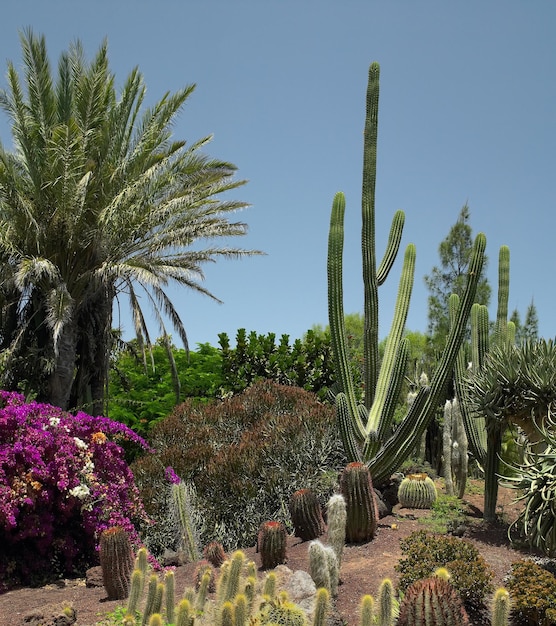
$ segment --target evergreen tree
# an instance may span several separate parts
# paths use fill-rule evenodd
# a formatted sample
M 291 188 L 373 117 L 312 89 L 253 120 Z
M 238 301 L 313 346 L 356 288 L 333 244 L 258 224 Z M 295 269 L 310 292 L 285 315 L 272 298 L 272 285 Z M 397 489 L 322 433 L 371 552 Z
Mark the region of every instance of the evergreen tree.
M 441 349 L 449 330 L 449 320 L 448 299 L 453 292 L 461 296 L 465 287 L 470 258 L 473 246 L 472 228 L 469 223 L 470 215 L 469 207 L 466 203 L 462 208 L 457 221 L 451 228 L 446 238 L 439 245 L 440 266 L 434 266 L 430 274 L 423 278 L 430 293 L 428 300 L 428 332 L 432 346 L 433 353 L 438 353 Z M 476 302 L 488 306 L 491 293 L 491 288 L 485 275 L 487 264 L 486 256 L 480 281 L 477 288 Z

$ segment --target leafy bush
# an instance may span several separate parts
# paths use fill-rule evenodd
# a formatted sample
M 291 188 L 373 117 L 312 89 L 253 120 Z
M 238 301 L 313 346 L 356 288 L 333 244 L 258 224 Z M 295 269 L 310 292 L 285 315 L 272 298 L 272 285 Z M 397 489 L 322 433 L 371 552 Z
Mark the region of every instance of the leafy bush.
M 19 394 L 0 391 L 0 543 L 3 551 L 0 578 L 5 583 L 29 583 L 40 582 L 39 576 L 57 576 L 83 570 L 93 562 L 100 533 L 109 526 L 120 526 L 128 531 L 133 542 L 140 543 L 134 524 L 148 521 L 121 445 L 126 440 L 148 450 L 148 445 L 128 428 L 107 418 L 78 413 L 74 416 L 50 405 L 28 402 Z
M 447 536 L 437 536 L 421 531 L 416 531 L 400 542 L 402 553 L 405 557 L 396 565 L 396 570 L 400 572 L 399 587 L 401 591 L 405 591 L 411 584 L 417 580 L 430 577 L 437 568 L 444 567 L 451 573 L 450 582 L 460 595 L 466 607 L 483 604 L 486 595 L 493 591 L 493 572 L 473 544 L 464 540 Z
M 529 559 L 523 559 L 512 564 L 511 572 L 507 580 L 507 586 L 512 602 L 512 611 L 513 623 L 525 626 L 541 625 L 546 626 L 556 623 L 556 577 Z
M 142 436 L 147 436 L 153 425 L 169 415 L 175 406 L 187 398 L 196 398 L 200 403 L 216 396 L 222 384 L 222 358 L 218 349 L 207 343 L 198 345 L 198 350 L 187 353 L 184 349 L 173 348 L 172 355 L 176 364 L 180 386 L 179 402 L 176 396 L 176 388 L 165 346 L 158 343 L 152 347 L 152 362 L 145 366 L 138 352 L 133 350 L 134 343 L 132 341 L 129 349 L 119 352 L 111 366 L 109 381 L 109 399 L 108 412 L 111 418 L 124 423 Z
M 155 426 L 151 433 L 151 442 L 157 452 L 135 462 L 132 467 L 148 513 L 156 519 L 163 519 L 165 468 L 171 466 L 180 477 L 195 484 L 200 511 L 206 522 L 201 538 L 203 544 L 217 539 L 227 550 L 254 544 L 260 524 L 269 519 L 281 520 L 291 527 L 287 504 L 292 493 L 300 488 L 312 488 L 324 504 L 332 492 L 338 472 L 346 463 L 341 442 L 336 434 L 334 409 L 318 401 L 315 395 L 295 387 L 280 385 L 270 381 L 259 381 L 242 393 L 222 401 L 201 406 L 188 402 L 176 408 L 170 416 Z

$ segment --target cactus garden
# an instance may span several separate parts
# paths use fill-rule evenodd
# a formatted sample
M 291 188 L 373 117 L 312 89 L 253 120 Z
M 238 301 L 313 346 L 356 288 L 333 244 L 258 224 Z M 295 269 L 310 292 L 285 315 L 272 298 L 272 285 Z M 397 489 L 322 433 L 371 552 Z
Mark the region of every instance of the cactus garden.
M 375 205 L 380 66 L 369 66 L 364 133 L 361 240 L 364 312 L 359 362 L 350 351 L 344 307 L 343 251 L 346 198 L 338 191 L 331 202 L 327 257 L 329 331 L 324 340 L 312 332 L 294 343 L 239 330 L 235 349 L 223 333 L 220 353 L 203 348 L 219 362 L 205 386 L 211 393 L 191 395 L 151 419 L 122 412 L 122 422 L 96 415 L 113 380 L 104 380 L 94 395 L 82 360 L 64 364 L 60 356 L 70 340 L 82 347 L 85 336 L 66 337 L 64 324 L 51 324 L 56 298 L 40 301 L 42 285 L 34 292 L 33 277 L 46 275 L 46 262 L 17 257 L 15 240 L 9 256 L 21 263 L 9 297 L 23 286 L 24 303 L 10 300 L 3 309 L 30 316 L 20 335 L 1 356 L 4 378 L 16 388 L 30 384 L 28 396 L 14 391 L 0 391 L 0 625 L 155 626 L 253 626 L 291 624 L 302 626 L 434 625 L 509 626 L 556 624 L 556 469 L 556 349 L 552 341 L 516 344 L 516 323 L 508 319 L 510 250 L 500 247 L 497 315 L 493 324 L 476 297 L 485 263 L 486 236 L 481 232 L 471 241 L 462 290 L 449 296 L 448 327 L 426 375 L 415 371 L 406 326 L 413 288 L 417 245 L 405 247 L 391 328 L 381 349 L 378 334 L 379 290 L 391 276 L 402 240 L 405 214 L 395 211 L 382 260 L 377 263 Z M 26 356 L 18 351 L 32 333 L 31 322 L 41 312 L 54 331 L 52 351 L 39 352 L 32 382 L 16 378 Z M 109 317 L 100 319 L 116 283 L 89 293 L 84 280 L 81 315 L 91 326 L 87 342 L 96 334 L 108 342 Z M 83 207 L 94 165 L 83 178 L 72 182 L 64 165 L 64 190 L 78 187 Z M 133 387 L 113 347 L 113 374 L 127 396 Z M 165 350 L 180 397 L 178 374 L 169 336 L 165 331 L 159 346 Z M 29 34 L 28 58 L 40 57 L 41 49 Z M 155 298 L 173 312 L 160 286 L 155 285 Z M 147 362 L 140 332 L 134 356 Z M 106 342 L 89 348 L 96 357 L 110 351 Z M 169 199 L 164 216 L 176 200 L 162 184 L 160 196 Z M 82 66 L 76 62 L 60 79 L 68 81 Z M 3 98 L 4 107 L 18 107 L 19 89 L 13 100 Z M 58 403 L 38 402 L 51 389 Z M 14 116 L 24 137 L 27 118 Z M 174 180 L 180 161 L 172 159 L 170 179 Z M 116 101 L 108 80 L 106 102 Z M 172 111 L 153 124 L 153 135 Z M 11 161 L 4 178 L 20 169 Z M 142 312 L 136 309 L 137 325 L 144 330 Z M 94 415 L 67 407 L 88 406 Z M 63 385 L 75 376 L 79 389 Z M 150 180 L 136 195 L 157 186 Z M 107 126 L 99 135 L 111 137 L 113 128 Z M 85 275 L 93 284 L 99 269 Z M 89 320 L 86 305 L 97 311 Z M 47 355 L 53 362 L 39 370 Z M 153 220 L 157 237 L 162 226 Z M 3 187 L 4 202 L 12 197 Z

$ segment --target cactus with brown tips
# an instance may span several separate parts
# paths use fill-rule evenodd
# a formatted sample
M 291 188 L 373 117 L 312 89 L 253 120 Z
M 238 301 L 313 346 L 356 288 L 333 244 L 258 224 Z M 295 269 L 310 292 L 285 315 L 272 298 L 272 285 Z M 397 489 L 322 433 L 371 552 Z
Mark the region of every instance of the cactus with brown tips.
M 325 531 L 325 525 L 319 500 L 315 493 L 309 489 L 299 489 L 292 494 L 289 501 L 289 510 L 294 530 L 294 534 L 303 541 L 307 541 L 317 539 Z
M 377 503 L 370 472 L 365 464 L 358 462 L 352 462 L 345 467 L 340 476 L 340 489 L 345 500 L 347 517 L 346 524 L 346 542 L 359 543 L 373 540 L 377 529 L 379 516 Z
M 261 524 L 258 535 L 257 548 L 261 558 L 261 564 L 264 569 L 271 569 L 286 562 L 287 538 L 285 526 L 282 522 L 276 521 L 266 521 Z
M 134 558 L 131 544 L 128 533 L 121 527 L 116 526 L 107 529 L 102 532 L 100 539 L 100 563 L 102 571 L 103 584 L 109 600 L 118 600 L 127 598 L 129 593 L 129 586 L 134 564 Z

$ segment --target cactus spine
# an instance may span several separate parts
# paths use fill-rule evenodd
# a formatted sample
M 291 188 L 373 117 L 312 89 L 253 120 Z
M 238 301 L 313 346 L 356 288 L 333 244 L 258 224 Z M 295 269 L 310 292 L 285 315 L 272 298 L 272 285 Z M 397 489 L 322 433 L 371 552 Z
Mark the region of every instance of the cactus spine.
M 498 491 L 498 469 L 504 423 L 496 418 L 477 414 L 472 409 L 467 391 L 469 373 L 467 369 L 467 361 L 463 348 L 459 354 L 454 368 L 456 392 L 462 414 L 470 449 L 484 469 L 485 474 L 484 521 L 494 521 L 496 517 L 496 506 Z M 502 347 L 512 343 L 515 336 L 515 325 L 508 321 L 510 251 L 507 246 L 501 246 L 499 253 L 498 276 L 498 304 L 494 335 L 489 342 L 489 328 L 488 309 L 485 305 L 474 304 L 471 313 L 471 375 L 480 369 L 487 357 L 490 347 Z M 452 297 L 457 304 L 457 295 Z
M 360 607 L 360 626 L 370 626 L 375 623 L 374 620 L 374 598 L 370 595 L 364 595 L 361 600 Z
M 429 509 L 435 501 L 437 497 L 437 492 L 435 484 L 429 476 L 425 473 L 408 474 L 402 481 L 399 486 L 398 493 L 398 498 L 402 507 L 406 508 L 425 509 Z
M 109 600 L 116 600 L 128 598 L 130 580 L 134 563 L 134 559 L 131 544 L 127 533 L 122 527 L 112 527 L 107 529 L 101 534 L 100 541 L 100 562 L 102 571 L 103 583 L 105 589 Z
M 328 531 L 327 535 L 329 543 L 335 552 L 338 563 L 338 567 L 341 567 L 341 563 L 346 536 L 346 528 L 347 514 L 345 498 L 340 494 L 334 494 L 329 500 L 327 504 L 327 511 Z
M 261 556 L 261 561 L 263 569 L 271 569 L 286 562 L 286 531 L 284 526 L 281 522 L 275 521 L 268 521 L 261 524 L 258 535 L 257 548 Z
M 392 626 L 394 623 L 395 615 L 397 611 L 397 602 L 394 596 L 394 590 L 392 582 L 390 579 L 386 578 L 380 584 L 378 592 L 378 611 L 377 622 L 378 626 Z
M 348 542 L 358 543 L 368 541 L 374 538 L 378 524 L 378 508 L 370 473 L 367 466 L 359 462 L 352 462 L 345 467 L 340 476 L 340 488 L 346 503 L 347 520 L 346 525 L 346 538 Z
M 470 263 L 467 286 L 436 371 L 428 387 L 421 389 L 398 428 L 390 436 L 395 407 L 403 380 L 408 353 L 408 342 L 403 336 L 412 288 L 415 260 L 415 247 L 410 243 L 406 249 L 394 315 L 383 360 L 379 370 L 378 345 L 378 287 L 384 283 L 398 253 L 405 218 L 402 211 L 398 211 L 394 216 L 384 257 L 377 269 L 375 249 L 375 197 L 380 65 L 372 63 L 369 69 L 364 144 L 362 199 L 362 245 L 364 292 L 364 363 L 365 407 L 359 408 L 352 379 L 346 345 L 343 303 L 342 257 L 343 253 L 345 200 L 343 193 L 336 194 L 332 207 L 328 245 L 328 300 L 331 340 L 337 378 L 342 390 L 336 397 L 336 410 L 342 441 L 349 460 L 363 462 L 368 465 L 377 484 L 384 482 L 406 459 L 422 436 L 434 414 L 443 394 L 464 336 L 466 324 L 474 298 L 483 263 L 486 240 L 483 234 L 477 235 Z
M 289 503 L 289 510 L 295 532 L 295 536 L 305 541 L 317 539 L 324 531 L 325 526 L 319 501 L 315 493 L 309 489 L 301 489 L 294 492 L 291 497 Z

